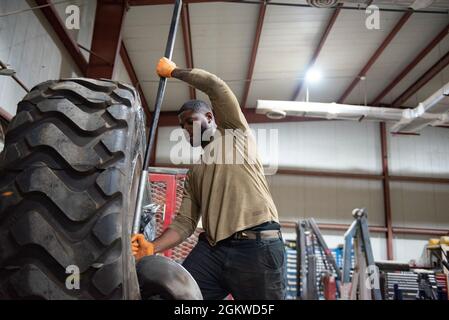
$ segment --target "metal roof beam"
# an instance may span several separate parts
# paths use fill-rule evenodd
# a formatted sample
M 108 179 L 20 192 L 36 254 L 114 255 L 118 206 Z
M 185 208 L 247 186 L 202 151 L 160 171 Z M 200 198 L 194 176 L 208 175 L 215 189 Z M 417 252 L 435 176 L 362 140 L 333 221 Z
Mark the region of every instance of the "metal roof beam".
M 313 121 L 323 121 L 323 119 L 306 118 L 296 117 L 286 117 L 282 119 L 278 120 L 273 120 L 268 118 L 264 115 L 255 113 L 255 109 L 243 109 L 243 113 L 248 123 L 277 123 L 290 122 Z M 179 121 L 177 111 L 163 111 L 160 115 L 159 126 L 179 126 Z
M 247 74 L 246 79 L 246 83 L 243 95 L 241 106 L 242 108 L 246 108 L 247 101 L 251 84 L 253 74 L 257 55 L 260 39 L 264 21 L 266 10 L 267 2 L 263 1 L 260 5 L 259 10 L 258 20 L 255 33 L 250 60 L 249 62 Z
M 122 28 L 127 9 L 127 1 L 123 0 L 116 1 L 98 0 L 97 3 L 94 28 L 90 50 L 96 53 L 90 55 L 88 67 L 86 73 L 87 77 L 94 78 L 104 78 L 111 79 L 113 75 L 114 66 L 120 50 L 121 42 L 121 36 Z
M 139 93 L 143 107 L 147 117 L 147 124 L 149 124 L 149 122 L 148 122 L 151 118 L 151 112 L 148 103 L 136 74 L 135 70 L 133 66 L 125 45 L 123 41 L 122 40 L 120 50 L 120 54 L 121 58 L 133 85 Z

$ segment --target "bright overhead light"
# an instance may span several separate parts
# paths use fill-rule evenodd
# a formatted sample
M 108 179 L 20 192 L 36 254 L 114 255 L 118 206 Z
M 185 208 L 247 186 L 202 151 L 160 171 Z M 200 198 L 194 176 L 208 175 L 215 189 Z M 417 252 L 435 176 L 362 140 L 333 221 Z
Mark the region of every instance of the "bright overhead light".
M 321 79 L 321 72 L 318 70 L 314 68 L 312 68 L 307 71 L 305 79 L 306 79 L 306 82 L 311 83 L 315 83 L 320 81 Z

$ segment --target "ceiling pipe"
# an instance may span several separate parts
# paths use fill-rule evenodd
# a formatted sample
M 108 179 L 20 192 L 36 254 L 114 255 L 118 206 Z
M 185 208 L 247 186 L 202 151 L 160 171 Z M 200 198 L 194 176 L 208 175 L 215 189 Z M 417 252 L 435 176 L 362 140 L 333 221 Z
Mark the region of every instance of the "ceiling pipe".
M 265 114 L 267 117 L 279 119 L 288 116 L 307 118 L 319 118 L 331 120 L 345 120 L 360 121 L 364 120 L 379 121 L 394 121 L 395 123 L 390 130 L 391 133 L 417 133 L 427 126 L 449 126 L 449 82 L 428 98 L 422 102 L 415 108 L 411 109 L 389 108 L 331 103 L 303 102 L 295 101 L 257 100 L 256 114 Z

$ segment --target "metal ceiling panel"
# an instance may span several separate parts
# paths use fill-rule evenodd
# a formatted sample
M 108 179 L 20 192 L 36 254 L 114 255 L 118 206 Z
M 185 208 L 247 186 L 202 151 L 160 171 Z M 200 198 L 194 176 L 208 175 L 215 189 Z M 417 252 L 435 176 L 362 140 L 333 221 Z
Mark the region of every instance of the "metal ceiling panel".
M 131 7 L 126 16 L 123 33 L 123 39 L 140 83 L 147 98 L 151 109 L 152 109 L 156 96 L 159 78 L 155 72 L 155 68 L 159 58 L 163 56 L 169 30 L 173 6 L 167 5 L 158 5 L 156 6 L 147 6 Z M 162 107 L 163 111 L 177 110 L 189 97 L 187 85 L 173 79 L 168 82 L 166 93 Z M 182 31 L 179 27 L 177 34 L 173 55 L 173 59 L 179 67 L 185 67 L 185 59 L 184 48 L 182 38 Z
M 267 9 L 254 70 L 253 81 L 248 99 L 248 107 L 255 107 L 257 99 L 290 99 L 299 81 L 304 75 L 306 65 L 310 60 L 333 11 L 313 8 L 270 6 Z
M 360 82 L 345 102 L 355 104 L 363 104 L 366 96 L 368 103 L 374 99 L 415 57 L 423 48 L 427 46 L 431 39 L 441 31 L 448 24 L 448 17 L 439 15 L 419 14 L 413 14 L 408 22 L 403 27 L 385 50 L 366 75 L 366 80 Z M 386 103 L 388 98 L 393 99 L 391 94 L 384 98 Z
M 243 92 L 245 85 L 244 81 L 248 68 L 258 16 L 258 6 L 245 4 L 227 3 L 189 4 L 193 58 L 194 66 L 204 69 L 215 74 L 226 81 L 237 97 L 241 101 L 243 96 Z M 198 98 L 207 100 L 204 94 L 199 93 Z

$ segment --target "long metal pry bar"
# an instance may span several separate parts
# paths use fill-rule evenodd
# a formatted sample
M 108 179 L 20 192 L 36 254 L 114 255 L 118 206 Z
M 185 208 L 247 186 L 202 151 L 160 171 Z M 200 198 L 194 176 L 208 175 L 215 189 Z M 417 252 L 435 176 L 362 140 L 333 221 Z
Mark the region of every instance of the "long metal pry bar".
M 146 148 L 143 169 L 139 183 L 133 222 L 132 234 L 138 233 L 140 228 L 141 215 L 142 211 L 142 202 L 148 178 L 148 168 L 155 141 L 155 135 L 157 128 L 162 104 L 166 87 L 167 79 L 161 77 L 159 83 L 157 94 L 148 141 Z M 167 42 L 164 56 L 171 60 L 177 31 L 182 4 L 182 0 L 176 0 L 174 8 Z

